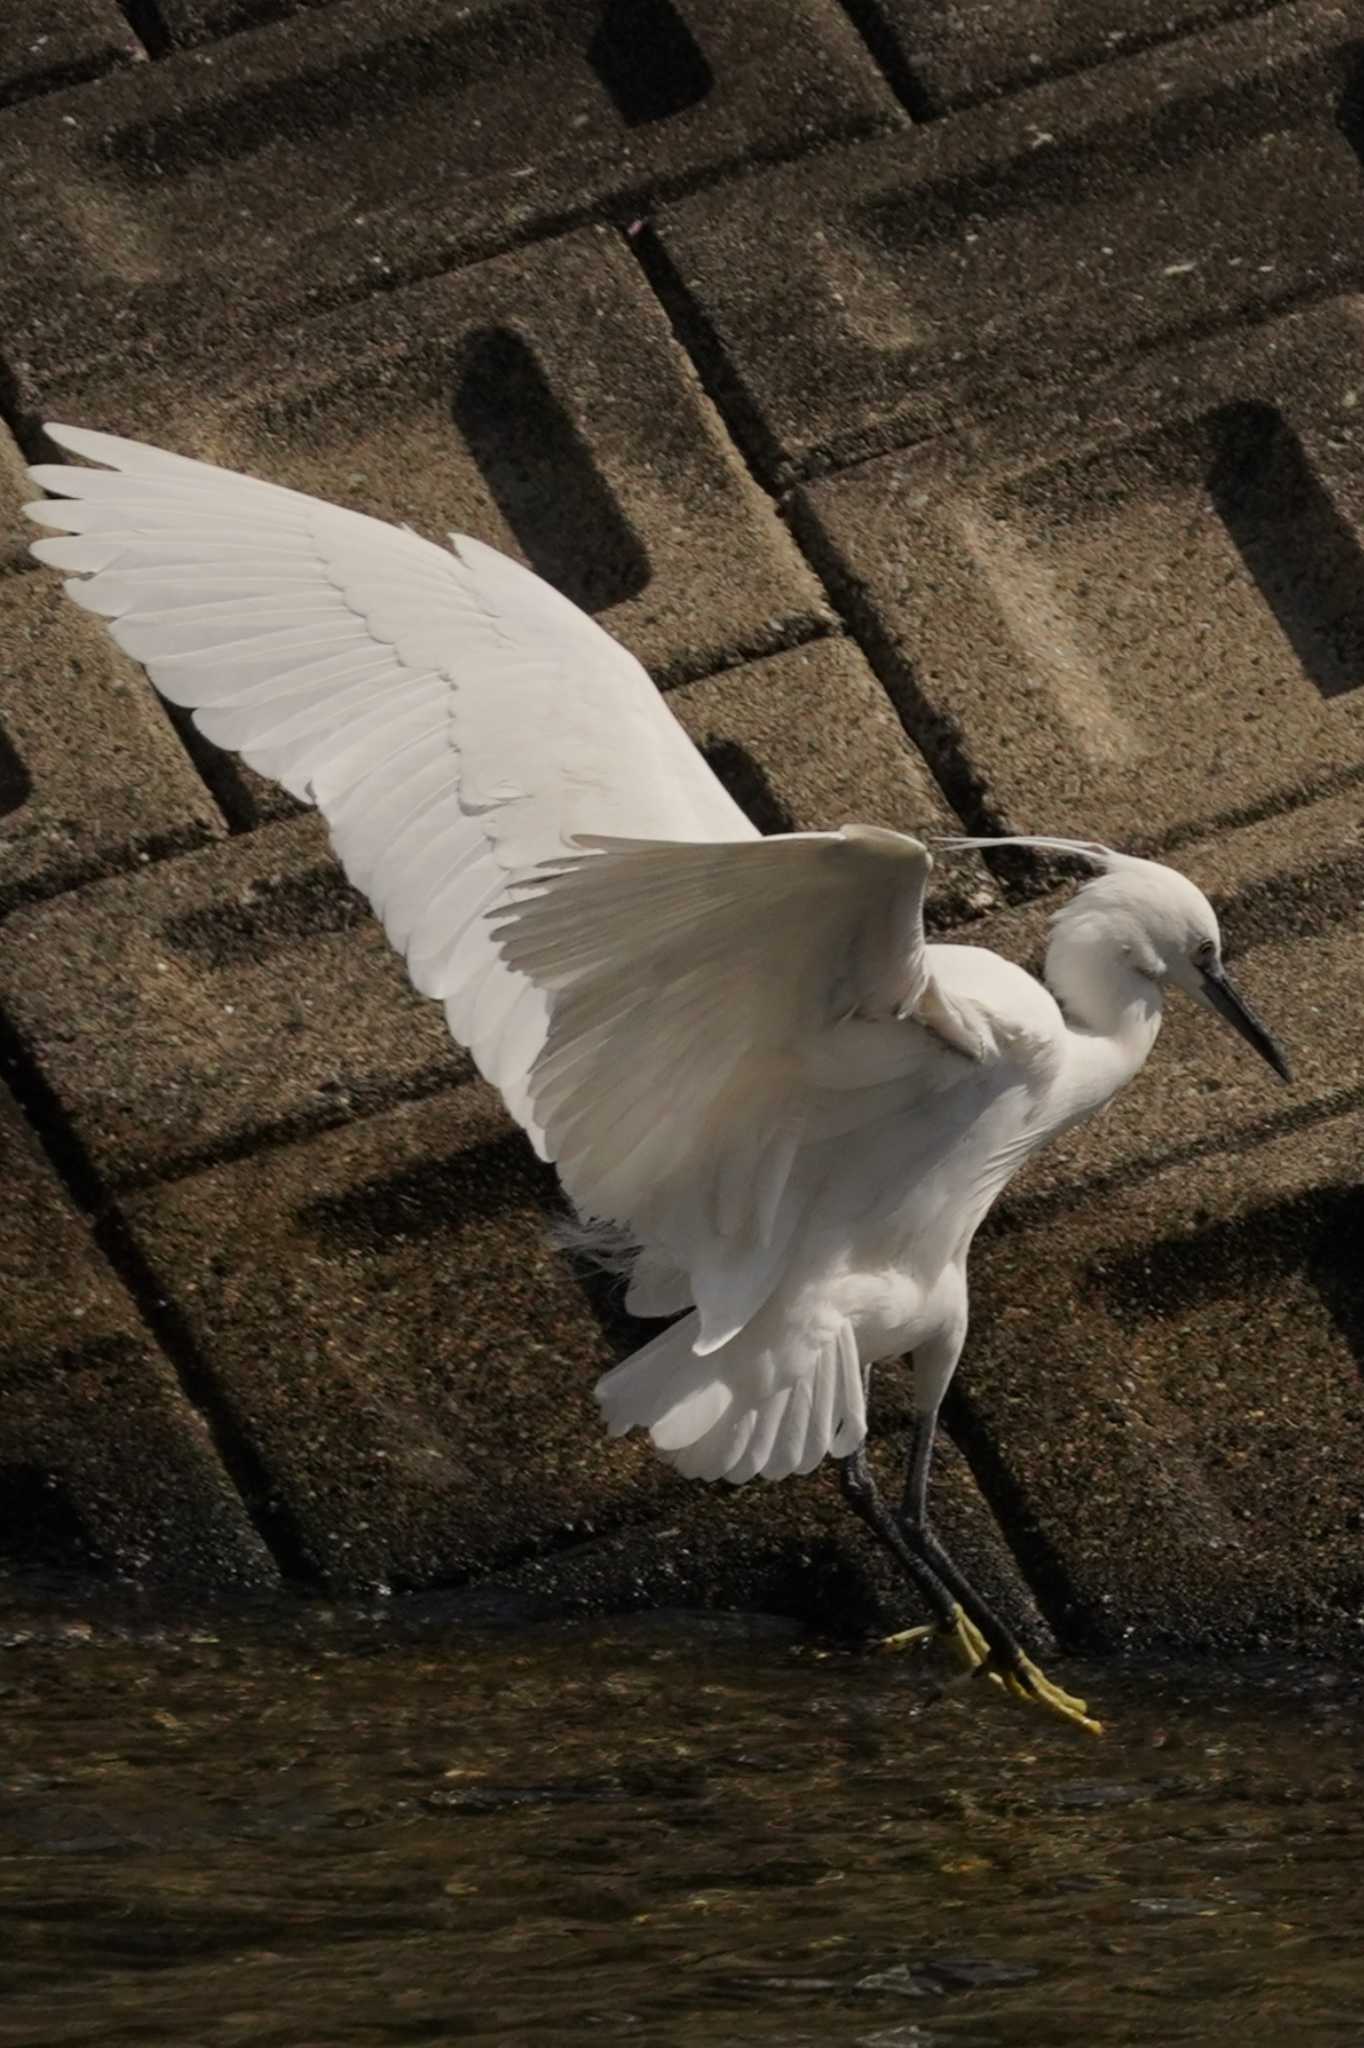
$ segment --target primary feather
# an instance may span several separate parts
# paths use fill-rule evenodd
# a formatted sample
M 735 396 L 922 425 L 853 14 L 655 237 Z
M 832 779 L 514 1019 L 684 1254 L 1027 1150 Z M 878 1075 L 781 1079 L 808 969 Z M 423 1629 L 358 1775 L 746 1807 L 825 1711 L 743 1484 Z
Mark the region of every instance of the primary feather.
M 115 436 L 55 425 L 47 431 L 54 443 L 107 469 L 38 465 L 31 476 L 58 497 L 29 506 L 30 516 L 61 535 L 34 543 L 37 559 L 70 573 L 65 587 L 76 602 L 108 619 L 111 633 L 173 703 L 189 708 L 200 731 L 323 812 L 344 869 L 375 906 L 420 989 L 444 1002 L 449 1025 L 543 1151 L 543 1135 L 528 1107 L 527 1080 L 547 1028 L 548 1006 L 538 988 L 501 959 L 486 922 L 516 878 L 587 830 L 738 839 L 756 836 L 628 652 L 531 572 L 476 541 L 455 536 L 450 550 L 356 512 Z

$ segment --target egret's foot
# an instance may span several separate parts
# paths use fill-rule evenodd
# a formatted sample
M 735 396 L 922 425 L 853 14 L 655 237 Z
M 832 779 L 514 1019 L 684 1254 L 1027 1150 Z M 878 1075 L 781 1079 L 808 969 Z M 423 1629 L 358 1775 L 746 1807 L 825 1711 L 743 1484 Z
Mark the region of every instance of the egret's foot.
M 1007 1682 L 1001 1671 L 991 1667 L 991 1649 L 982 1633 L 959 1606 L 954 1608 L 951 1620 L 920 1625 L 896 1633 L 882 1640 L 880 1647 L 889 1650 L 897 1650 L 936 1639 L 946 1641 L 956 1659 L 967 1674 L 974 1675 L 984 1669 L 992 1681 L 1002 1686 Z
M 958 1606 L 952 1623 L 944 1625 L 942 1632 L 948 1639 L 959 1662 L 971 1675 L 985 1668 L 991 1678 L 1003 1683 L 997 1672 L 992 1668 L 990 1646 L 978 1626 Z
M 1103 1733 L 1102 1723 L 1088 1714 L 1087 1703 L 1052 1683 L 1030 1659 L 1020 1654 L 1015 1663 L 992 1648 L 980 1628 L 957 1606 L 950 1621 L 917 1626 L 882 1639 L 881 1648 L 896 1650 L 935 1638 L 946 1639 L 967 1676 L 985 1676 L 1021 1702 L 1045 1708 L 1096 1735 Z
M 1027 1703 L 1044 1707 L 1096 1735 L 1103 1733 L 1103 1723 L 1089 1715 L 1086 1702 L 1069 1694 L 1046 1678 L 1045 1674 L 1025 1656 L 1021 1656 L 1016 1664 L 1000 1673 L 997 1659 L 991 1669 L 991 1676 L 1000 1676 L 1008 1691 L 1015 1697 Z

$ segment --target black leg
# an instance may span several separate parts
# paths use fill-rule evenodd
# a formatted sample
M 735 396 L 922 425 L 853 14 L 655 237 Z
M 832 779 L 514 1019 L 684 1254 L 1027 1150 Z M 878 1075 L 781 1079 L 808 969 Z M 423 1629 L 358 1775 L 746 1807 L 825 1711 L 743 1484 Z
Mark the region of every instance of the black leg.
M 915 1417 L 908 1474 L 897 1523 L 905 1543 L 962 1607 L 984 1637 L 1000 1669 L 1022 1672 L 1024 1653 L 1013 1633 L 971 1584 L 940 1543 L 929 1522 L 927 1509 L 929 1480 L 937 1420 L 936 1411 Z
M 1025 1654 L 1016 1637 L 978 1593 L 941 1545 L 927 1520 L 928 1487 L 937 1416 L 934 1409 L 916 1416 L 906 1486 L 896 1523 L 905 1548 L 948 1599 L 947 1614 L 934 1607 L 980 1675 L 992 1676 L 1016 1696 L 1048 1707 L 1095 1733 L 1101 1725 L 1088 1716 L 1086 1705 L 1053 1685 Z
M 880 1493 L 872 1473 L 864 1444 L 839 1463 L 840 1484 L 845 1499 L 902 1567 L 942 1627 L 955 1625 L 956 1604 L 928 1564 L 917 1554 Z

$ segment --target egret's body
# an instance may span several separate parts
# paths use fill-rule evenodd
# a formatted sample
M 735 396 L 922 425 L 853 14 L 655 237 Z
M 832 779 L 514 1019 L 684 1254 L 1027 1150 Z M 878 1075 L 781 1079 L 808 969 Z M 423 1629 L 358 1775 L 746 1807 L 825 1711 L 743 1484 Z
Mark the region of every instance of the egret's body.
M 614 1432 L 641 1425 L 680 1471 L 708 1479 L 778 1478 L 838 1457 L 849 1498 L 905 1567 L 963 1653 L 1017 1690 L 1081 1719 L 1084 1709 L 1050 1687 L 936 1542 L 926 1521 L 926 1486 L 935 1419 L 967 1332 L 967 1256 L 975 1230 L 1005 1184 L 1047 1140 L 1099 1109 L 1143 1064 L 1157 1038 L 1164 989 L 1178 985 L 1224 1014 L 1283 1073 L 1282 1056 L 1222 973 L 1216 917 L 1196 887 L 1169 869 L 1089 845 L 1049 840 L 1102 870 L 1055 918 L 1044 985 L 984 948 L 927 944 L 921 915 L 931 856 L 919 840 L 865 826 L 762 840 L 708 769 L 634 659 L 529 571 L 464 538 L 451 550 L 313 499 L 109 436 L 53 427 L 54 440 L 111 468 L 38 467 L 35 480 L 63 496 L 29 508 L 60 535 L 34 547 L 204 732 L 321 809 L 349 878 L 368 894 L 420 991 L 443 1001 L 450 1026 L 559 1175 L 586 1229 L 624 1251 L 636 1313 L 680 1318 L 600 1382 L 597 1397 Z M 863 1456 L 870 1368 L 905 1351 L 913 1355 L 915 1427 L 909 1486 L 897 1516 L 879 1500 Z

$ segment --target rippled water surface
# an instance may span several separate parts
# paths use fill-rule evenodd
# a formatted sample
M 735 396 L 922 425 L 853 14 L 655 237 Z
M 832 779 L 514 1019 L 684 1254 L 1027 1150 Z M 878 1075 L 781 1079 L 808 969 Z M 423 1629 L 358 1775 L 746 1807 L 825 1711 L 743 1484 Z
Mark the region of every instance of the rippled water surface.
M 29 1595 L 0 1604 L 0 1989 L 0 2043 L 379 2045 L 401 2043 L 857 2044 L 857 2048 L 1136 2043 L 1357 2044 L 1364 2036 L 1364 1687 L 1359 1672 L 1071 1669 L 1112 1724 L 1103 1742 L 974 1690 L 937 1697 L 919 1658 L 819 1654 L 777 1626 L 690 1617 L 494 1632 L 402 1616 L 321 1610 L 183 1618 Z

